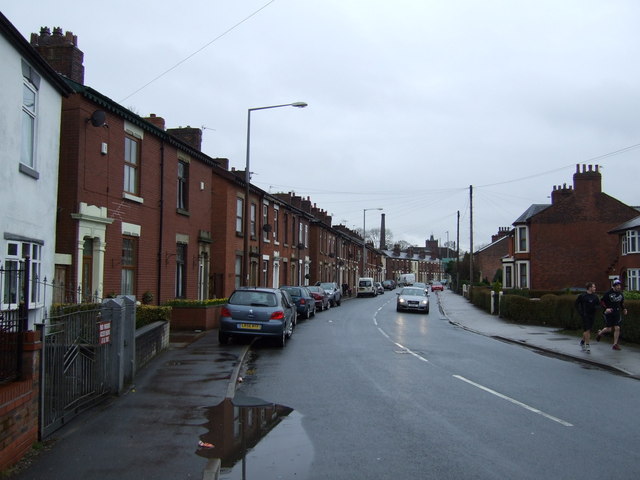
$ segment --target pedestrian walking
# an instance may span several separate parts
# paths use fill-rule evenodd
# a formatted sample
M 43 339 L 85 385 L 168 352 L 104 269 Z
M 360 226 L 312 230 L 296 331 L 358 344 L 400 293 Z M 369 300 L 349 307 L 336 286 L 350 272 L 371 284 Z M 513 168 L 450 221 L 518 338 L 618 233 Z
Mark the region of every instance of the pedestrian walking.
M 591 331 L 594 324 L 596 311 L 600 306 L 600 298 L 595 294 L 596 286 L 594 282 L 586 282 L 586 291 L 578 296 L 575 302 L 575 306 L 582 320 L 583 326 L 583 334 L 580 343 L 582 350 L 587 353 L 590 353 L 590 343 Z
M 604 294 L 601 300 L 601 304 L 604 309 L 604 317 L 605 327 L 597 332 L 596 341 L 600 341 L 601 336 L 605 333 L 613 332 L 613 344 L 612 348 L 615 350 L 621 350 L 619 343 L 620 327 L 622 320 L 622 315 L 627 315 L 627 310 L 624 305 L 624 295 L 622 292 L 622 285 L 620 279 L 613 280 L 612 288 Z

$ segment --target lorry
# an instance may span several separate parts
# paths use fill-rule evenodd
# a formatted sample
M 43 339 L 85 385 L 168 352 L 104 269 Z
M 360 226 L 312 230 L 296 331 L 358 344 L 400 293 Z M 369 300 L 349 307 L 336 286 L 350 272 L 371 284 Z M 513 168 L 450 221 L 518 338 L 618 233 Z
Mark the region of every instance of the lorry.
M 398 286 L 414 285 L 412 284 L 415 283 L 415 274 L 411 273 L 402 273 L 404 274 L 399 274 L 397 280 Z

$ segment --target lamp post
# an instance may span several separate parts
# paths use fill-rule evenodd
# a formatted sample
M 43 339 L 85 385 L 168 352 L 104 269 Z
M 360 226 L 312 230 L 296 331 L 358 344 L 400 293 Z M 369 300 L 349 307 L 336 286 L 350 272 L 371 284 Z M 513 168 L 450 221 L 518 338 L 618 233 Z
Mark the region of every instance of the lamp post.
M 246 153 L 245 180 L 244 218 L 244 226 L 243 264 L 243 275 L 244 279 L 243 286 L 249 286 L 250 276 L 250 254 L 249 250 L 250 222 L 250 159 L 250 138 L 251 116 L 252 111 L 286 107 L 290 107 L 302 108 L 307 107 L 307 103 L 301 102 L 292 103 L 268 106 L 252 108 L 248 108 L 247 130 Z
M 366 275 L 366 213 L 367 211 L 376 210 L 383 210 L 383 208 L 371 208 L 367 209 L 363 209 L 363 256 L 362 254 L 363 260 L 363 275 Z

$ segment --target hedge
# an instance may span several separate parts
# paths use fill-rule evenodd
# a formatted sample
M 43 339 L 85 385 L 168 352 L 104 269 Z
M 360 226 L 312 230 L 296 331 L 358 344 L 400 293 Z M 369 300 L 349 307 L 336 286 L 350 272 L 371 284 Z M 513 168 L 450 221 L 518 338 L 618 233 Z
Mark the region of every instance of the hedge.
M 575 308 L 576 294 L 546 294 L 539 298 L 527 298 L 519 295 L 503 294 L 500 306 L 500 316 L 516 323 L 532 325 L 544 325 L 569 330 L 582 330 L 582 322 Z M 628 313 L 623 319 L 621 330 L 621 337 L 625 342 L 640 343 L 640 300 L 625 299 L 625 303 Z M 594 327 L 594 331 L 605 326 L 601 310 L 596 315 L 596 321 Z M 490 310 L 482 306 L 482 301 L 473 303 L 489 312 Z M 481 296 L 477 291 L 472 297 Z
M 169 322 L 171 318 L 171 307 L 163 306 L 138 305 L 136 309 L 136 329 L 137 329 L 157 321 L 165 321 Z

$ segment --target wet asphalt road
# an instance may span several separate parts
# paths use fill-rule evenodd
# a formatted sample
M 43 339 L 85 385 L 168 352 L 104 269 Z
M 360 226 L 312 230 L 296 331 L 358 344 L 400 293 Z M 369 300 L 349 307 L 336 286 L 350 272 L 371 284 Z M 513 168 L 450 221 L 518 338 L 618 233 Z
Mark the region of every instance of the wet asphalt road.
M 640 476 L 640 457 L 633 449 L 620 456 L 619 445 L 634 445 L 639 425 L 635 413 L 640 391 L 640 382 L 591 367 L 569 362 L 464 330 L 449 323 L 433 305 L 429 315 L 395 312 L 395 295 L 389 292 L 374 299 L 352 299 L 301 324 L 284 351 L 260 345 L 253 349 L 239 392 L 290 407 L 296 419 L 281 424 L 295 436 L 298 444 L 277 450 L 267 435 L 245 459 L 245 478 L 260 478 L 339 479 L 404 478 L 439 479 L 528 479 L 607 478 L 634 479 Z M 222 479 L 241 478 L 237 469 L 222 471 Z M 260 449 L 272 449 L 271 456 Z

